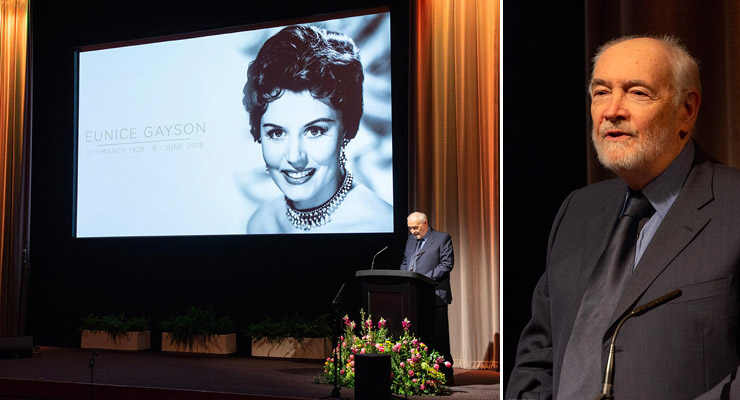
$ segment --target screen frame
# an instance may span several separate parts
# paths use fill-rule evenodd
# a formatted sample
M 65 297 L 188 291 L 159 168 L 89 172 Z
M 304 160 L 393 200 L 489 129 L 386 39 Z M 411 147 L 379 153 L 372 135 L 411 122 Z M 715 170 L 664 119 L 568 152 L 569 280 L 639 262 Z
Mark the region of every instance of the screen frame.
M 79 120 L 80 54 L 85 52 L 172 41 L 301 24 L 308 24 L 327 20 L 381 13 L 388 13 L 390 17 L 391 56 L 394 60 L 391 64 L 391 79 L 393 90 L 391 95 L 392 125 L 392 150 L 393 230 L 389 232 L 310 233 L 320 235 L 345 234 L 359 234 L 380 235 L 406 232 L 405 224 L 399 224 L 399 220 L 405 219 L 409 199 L 408 186 L 408 154 L 411 123 L 409 118 L 410 102 L 410 84 L 409 80 L 410 68 L 410 2 L 389 0 L 361 2 L 351 8 L 328 9 L 317 13 L 283 18 L 279 17 L 261 21 L 175 32 L 154 36 L 140 35 L 104 42 L 96 41 L 77 45 L 72 48 L 74 56 L 74 101 L 73 152 L 71 233 L 74 240 L 107 239 L 230 236 L 279 235 L 305 235 L 301 233 L 250 233 L 180 234 L 85 236 L 78 236 L 78 216 Z M 403 32 L 403 27 L 409 28 L 397 42 L 399 31 Z M 394 85 L 402 79 L 403 85 Z M 399 48 L 407 49 L 403 53 Z M 398 91 L 398 87 L 407 89 Z

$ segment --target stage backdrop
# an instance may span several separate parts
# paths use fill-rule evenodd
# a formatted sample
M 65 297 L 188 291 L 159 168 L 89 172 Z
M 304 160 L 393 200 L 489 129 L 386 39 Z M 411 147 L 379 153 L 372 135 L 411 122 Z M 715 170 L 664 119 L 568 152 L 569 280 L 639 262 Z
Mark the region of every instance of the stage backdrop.
M 332 300 L 343 283 L 349 284 L 345 293 L 346 313 L 357 314 L 361 303 L 354 277 L 355 271 L 369 268 L 374 253 L 386 246 L 390 248 L 376 259 L 376 268 L 399 269 L 406 239 L 408 145 L 409 5 L 407 1 L 360 0 L 352 3 L 350 11 L 344 2 L 302 2 L 290 0 L 247 2 L 236 0 L 216 0 L 205 5 L 202 1 L 186 0 L 175 3 L 114 1 L 82 6 L 40 1 L 31 5 L 33 45 L 32 137 L 32 179 L 30 261 L 26 334 L 32 335 L 37 344 L 79 345 L 80 318 L 87 313 L 125 313 L 150 317 L 155 333 L 160 320 L 191 305 L 214 306 L 218 313 L 231 316 L 241 327 L 263 316 L 299 315 L 316 316 L 329 312 Z M 305 23 L 300 17 L 379 8 L 390 12 L 392 99 L 379 107 L 392 107 L 392 137 L 389 142 L 394 160 L 386 160 L 386 168 L 393 168 L 392 196 L 387 186 L 383 191 L 396 206 L 392 232 L 374 233 L 295 235 L 248 235 L 235 233 L 244 223 L 244 215 L 233 215 L 234 225 L 222 235 L 205 235 L 137 237 L 75 238 L 74 192 L 76 175 L 75 50 L 83 46 L 213 30 L 251 24 L 292 20 Z M 245 76 L 250 54 L 243 48 L 235 48 L 225 70 L 240 69 Z M 232 193 L 239 190 L 237 171 L 225 171 Z M 256 144 L 243 137 L 234 141 L 233 153 Z M 237 138 L 248 116 L 238 110 L 244 119 L 231 133 Z M 114 221 L 100 215 L 94 223 L 103 226 Z M 243 167 L 255 172 L 258 164 L 252 160 Z M 379 72 L 385 65 L 376 63 L 365 67 Z M 239 109 L 242 100 L 235 94 L 233 110 Z M 350 143 L 353 152 L 363 143 Z M 378 21 L 375 27 L 382 27 L 389 21 Z M 20 262 L 13 269 L 22 272 Z M 234 90 L 240 93 L 243 81 Z

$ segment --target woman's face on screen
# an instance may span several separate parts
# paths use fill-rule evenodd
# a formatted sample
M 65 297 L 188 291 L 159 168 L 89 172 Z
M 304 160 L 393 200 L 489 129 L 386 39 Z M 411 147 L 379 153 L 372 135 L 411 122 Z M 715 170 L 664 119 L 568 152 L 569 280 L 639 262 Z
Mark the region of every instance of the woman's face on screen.
M 341 113 L 329 105 L 327 101 L 316 99 L 308 91 L 294 92 L 285 90 L 281 97 L 269 104 L 261 120 L 260 131 L 263 157 L 271 177 L 278 187 L 294 204 L 298 209 L 314 208 L 326 202 L 338 189 L 342 178 L 339 166 L 339 155 L 343 139 L 344 130 L 341 120 Z

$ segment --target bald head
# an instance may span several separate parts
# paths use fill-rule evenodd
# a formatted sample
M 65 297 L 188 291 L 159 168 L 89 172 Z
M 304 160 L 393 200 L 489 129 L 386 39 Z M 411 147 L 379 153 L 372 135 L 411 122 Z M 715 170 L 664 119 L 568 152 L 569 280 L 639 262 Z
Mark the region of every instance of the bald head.
M 407 224 L 410 234 L 414 236 L 417 240 L 422 238 L 425 236 L 429 229 L 427 217 L 424 213 L 418 212 L 412 212 L 407 218 Z

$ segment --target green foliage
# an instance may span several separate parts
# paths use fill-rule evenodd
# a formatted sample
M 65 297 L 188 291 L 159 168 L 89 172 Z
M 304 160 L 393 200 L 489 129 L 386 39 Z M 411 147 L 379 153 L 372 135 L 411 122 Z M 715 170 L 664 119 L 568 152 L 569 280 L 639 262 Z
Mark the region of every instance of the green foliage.
M 355 333 L 356 323 L 344 316 L 345 329 L 339 348 L 342 363 L 339 367 L 338 383 L 342 386 L 349 387 L 354 387 L 355 375 L 354 364 L 355 356 L 362 354 L 387 354 L 391 356 L 391 392 L 407 396 L 414 395 L 438 395 L 447 392 L 445 376 L 441 370 L 446 361 L 437 352 L 409 333 L 410 322 L 404 319 L 403 324 L 404 332 L 397 340 L 390 336 L 384 319 L 380 317 L 378 324 L 374 326 L 371 316 L 365 317 L 365 312 L 360 311 L 361 323 L 359 335 Z M 336 350 L 324 364 L 324 373 L 318 380 L 319 382 L 334 383 Z
M 107 333 L 115 340 L 119 336 L 131 331 L 145 331 L 149 329 L 149 319 L 144 317 L 127 317 L 123 311 L 121 314 L 110 314 L 104 315 L 88 314 L 82 318 L 82 325 L 79 330 L 102 331 Z
M 245 332 L 249 336 L 255 339 L 265 338 L 270 343 L 276 343 L 286 338 L 291 337 L 300 343 L 306 338 L 326 338 L 331 337 L 331 329 L 327 319 L 327 315 L 322 315 L 315 319 L 310 319 L 302 317 L 298 315 L 292 316 L 284 315 L 278 318 L 274 318 L 266 316 L 257 322 L 250 323 Z
M 234 322 L 228 317 L 218 317 L 212 307 L 206 308 L 191 306 L 182 314 L 178 313 L 161 322 L 160 327 L 164 332 L 168 332 L 168 336 L 174 343 L 189 347 L 193 346 L 195 336 L 200 335 L 204 335 L 209 342 L 213 336 L 217 335 L 234 333 L 236 329 Z

